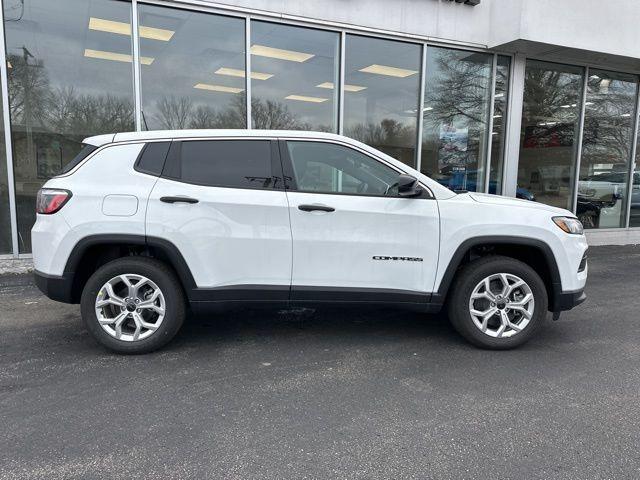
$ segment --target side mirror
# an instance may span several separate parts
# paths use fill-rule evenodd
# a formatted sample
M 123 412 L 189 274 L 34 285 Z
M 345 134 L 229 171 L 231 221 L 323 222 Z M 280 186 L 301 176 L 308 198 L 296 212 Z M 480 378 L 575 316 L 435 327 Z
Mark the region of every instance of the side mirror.
M 398 190 L 398 195 L 401 197 L 415 197 L 419 196 L 423 193 L 423 189 L 419 186 L 418 181 L 415 177 L 407 174 L 400 174 L 396 183 Z

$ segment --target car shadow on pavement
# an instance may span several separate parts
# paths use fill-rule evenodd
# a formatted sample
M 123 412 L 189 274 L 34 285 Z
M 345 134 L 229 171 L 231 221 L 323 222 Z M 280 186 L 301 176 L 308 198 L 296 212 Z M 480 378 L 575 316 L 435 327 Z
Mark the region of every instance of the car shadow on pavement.
M 395 341 L 404 338 L 421 339 L 432 343 L 458 345 L 465 343 L 451 326 L 445 314 L 430 315 L 408 311 L 399 311 L 390 309 L 368 308 L 349 309 L 328 307 L 319 309 L 301 309 L 273 311 L 254 309 L 244 309 L 210 315 L 190 315 L 173 343 L 168 348 L 192 347 L 212 343 L 249 340 L 261 338 L 276 341 L 285 341 L 291 339 L 301 342 L 312 340 L 316 343 L 325 342 L 329 345 L 333 345 L 341 339 L 357 340 L 361 344 L 371 343 L 378 344 L 386 338 Z

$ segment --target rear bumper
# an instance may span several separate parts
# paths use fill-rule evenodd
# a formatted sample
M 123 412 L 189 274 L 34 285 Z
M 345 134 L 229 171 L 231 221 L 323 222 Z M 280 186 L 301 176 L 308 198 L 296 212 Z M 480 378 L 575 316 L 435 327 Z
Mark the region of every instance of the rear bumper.
M 72 276 L 61 276 L 49 275 L 38 271 L 34 271 L 34 279 L 36 285 L 42 293 L 51 299 L 59 302 L 68 303 L 73 303 L 72 286 Z
M 584 302 L 587 298 L 583 288 L 577 291 L 569 292 L 562 292 L 557 295 L 553 311 L 557 312 L 570 310 L 576 306 Z

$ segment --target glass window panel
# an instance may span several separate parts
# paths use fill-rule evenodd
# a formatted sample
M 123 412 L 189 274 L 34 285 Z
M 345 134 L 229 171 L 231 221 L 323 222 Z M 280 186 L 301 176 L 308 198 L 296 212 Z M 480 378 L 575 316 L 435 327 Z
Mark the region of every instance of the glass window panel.
M 252 127 L 259 129 L 287 129 L 335 132 L 337 123 L 337 103 L 338 65 L 339 33 L 254 21 L 251 25 L 251 61 Z
M 25 2 L 18 0 L 4 0 L 4 8 L 14 166 L 20 247 L 21 253 L 30 251 L 30 231 L 35 219 L 34 205 L 36 192 L 47 179 L 58 172 L 81 150 L 83 138 L 93 135 L 134 129 L 134 110 L 131 55 L 131 7 L 129 3 L 112 0 L 32 0 Z
M 374 147 L 411 166 L 415 166 L 417 135 L 417 113 L 419 100 L 421 53 L 420 45 L 360 36 L 348 35 L 346 39 L 344 99 L 344 134 Z
M 182 142 L 181 149 L 181 179 L 186 182 L 217 187 L 248 188 L 273 188 L 273 175 L 271 166 L 271 149 L 269 141 L 257 140 L 215 140 L 211 141 L 190 141 Z
M 140 4 L 139 11 L 141 89 L 143 122 L 143 129 L 228 128 L 246 128 L 245 81 L 245 57 L 244 20 L 192 11 Z
M 8 182 L 6 163 L 6 151 L 4 122 L 0 116 L 0 254 L 12 253 L 11 236 L 10 212 L 9 205 Z M 4 109 L 2 95 L 0 95 L 0 114 Z
M 562 65 L 529 60 L 526 66 L 520 152 L 518 168 L 518 190 L 523 194 L 529 196 L 533 195 L 537 201 L 547 204 L 571 210 L 576 158 L 582 88 L 584 69 L 580 67 Z
M 493 125 L 493 130 L 491 136 L 492 145 L 489 175 L 490 173 L 489 189 L 489 193 L 496 194 L 502 194 L 503 190 L 503 174 L 505 147 L 505 127 L 507 119 L 507 111 L 510 75 L 510 57 L 504 56 L 498 56 L 497 60 L 494 102 Z M 517 198 L 532 199 L 531 197 L 527 198 L 526 191 L 517 190 Z
M 484 175 L 490 102 L 491 78 L 493 63 L 493 55 L 489 54 L 428 46 L 425 85 L 425 98 L 423 112 L 423 127 L 421 171 L 452 190 L 471 191 L 484 191 Z
M 393 193 L 392 188 L 398 179 L 398 173 L 393 169 L 368 156 L 350 148 L 328 143 L 306 142 L 297 142 L 291 141 L 287 143 L 298 191 L 353 194 L 381 196 L 397 193 L 397 187 Z
M 628 175 L 634 124 L 634 117 L 637 87 L 637 80 L 636 76 L 590 69 L 585 108 L 582 152 L 578 190 L 577 214 L 586 228 L 612 228 L 621 227 L 626 224 L 626 204 Z
M 160 176 L 164 167 L 165 161 L 171 145 L 171 142 L 151 142 L 146 145 L 136 165 L 136 170 L 156 176 Z

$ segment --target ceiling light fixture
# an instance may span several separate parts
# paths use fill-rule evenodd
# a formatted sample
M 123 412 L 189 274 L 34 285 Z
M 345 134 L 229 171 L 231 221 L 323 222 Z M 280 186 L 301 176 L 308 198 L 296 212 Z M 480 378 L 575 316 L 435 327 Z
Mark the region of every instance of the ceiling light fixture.
M 103 19 L 90 16 L 88 29 L 92 30 L 131 36 L 131 24 L 127 23 Z M 170 41 L 176 31 L 144 26 L 140 25 L 139 28 L 139 33 L 140 37 L 150 39 L 162 41 Z
M 192 88 L 198 89 L 218 92 L 235 94 L 240 93 L 244 91 L 244 89 L 240 88 L 209 84 L 202 83 L 198 83 Z
M 373 64 L 369 66 L 361 69 L 358 71 L 362 72 L 395 77 L 400 78 L 405 78 L 418 73 L 418 71 L 411 70 L 377 64 Z
M 132 55 L 128 54 L 124 54 L 112 52 L 88 49 L 85 49 L 84 54 L 85 57 L 90 58 L 107 60 L 123 62 L 128 63 L 132 63 Z M 151 57 L 140 57 L 140 63 L 144 65 L 151 65 L 155 59 Z
M 299 101 L 314 103 L 322 103 L 328 100 L 327 98 L 317 97 L 308 96 L 296 95 L 289 95 L 285 97 L 285 99 Z
M 363 90 L 367 88 L 368 87 L 353 85 L 345 84 L 344 86 L 344 90 L 350 92 L 358 92 Z M 319 88 L 330 89 L 334 89 L 334 83 L 332 82 L 325 82 L 315 86 Z
M 260 56 L 302 63 L 312 58 L 316 55 L 306 53 L 288 50 L 280 49 L 262 45 L 254 45 L 249 49 L 252 55 Z
M 215 74 L 243 78 L 245 78 L 246 75 L 244 70 L 231 68 L 227 67 L 222 67 L 215 71 Z M 274 76 L 273 74 L 263 73 L 252 71 L 250 75 L 250 79 L 261 80 L 266 80 Z

